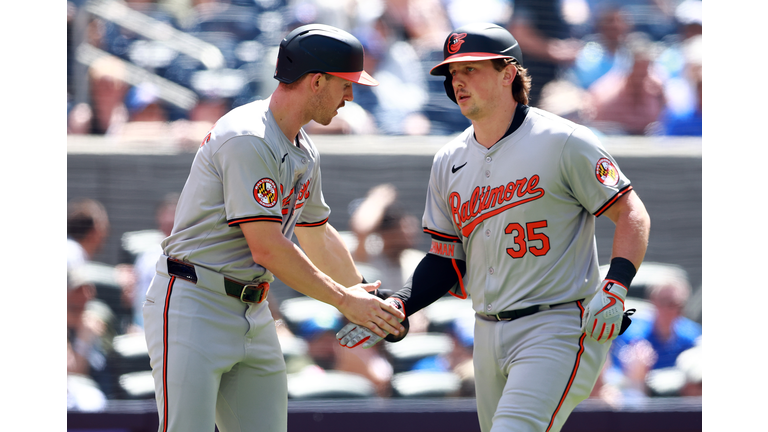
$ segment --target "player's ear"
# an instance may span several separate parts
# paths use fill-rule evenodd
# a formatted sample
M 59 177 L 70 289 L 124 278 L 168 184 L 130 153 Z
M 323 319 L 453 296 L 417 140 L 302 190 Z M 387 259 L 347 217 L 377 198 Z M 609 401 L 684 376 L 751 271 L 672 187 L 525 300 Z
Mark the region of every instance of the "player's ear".
M 310 74 L 309 79 L 311 90 L 315 93 L 319 92 L 325 84 L 328 78 L 325 74 L 319 72 Z
M 503 70 L 503 80 L 505 85 L 512 85 L 513 82 L 518 72 L 516 66 L 512 63 L 508 63 Z

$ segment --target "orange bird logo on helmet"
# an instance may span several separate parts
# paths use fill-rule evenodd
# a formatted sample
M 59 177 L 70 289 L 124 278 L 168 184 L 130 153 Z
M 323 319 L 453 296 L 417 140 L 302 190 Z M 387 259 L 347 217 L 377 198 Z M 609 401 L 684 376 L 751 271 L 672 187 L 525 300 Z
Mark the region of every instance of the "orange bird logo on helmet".
M 454 54 L 458 52 L 461 46 L 464 42 L 463 38 L 464 39 L 467 35 L 467 33 L 460 33 L 462 34 L 452 33 L 448 40 L 447 49 L 450 54 Z

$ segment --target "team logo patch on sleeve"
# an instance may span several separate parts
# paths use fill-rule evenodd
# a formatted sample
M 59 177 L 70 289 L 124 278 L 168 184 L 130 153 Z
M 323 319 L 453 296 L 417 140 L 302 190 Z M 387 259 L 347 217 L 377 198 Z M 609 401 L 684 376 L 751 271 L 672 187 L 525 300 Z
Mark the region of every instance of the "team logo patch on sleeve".
M 614 186 L 618 184 L 619 180 L 619 173 L 617 169 L 613 163 L 607 158 L 602 158 L 597 162 L 595 174 L 598 180 L 602 183 L 608 186 Z
M 278 200 L 277 187 L 275 182 L 269 178 L 263 178 L 256 183 L 253 190 L 254 197 L 258 203 L 264 207 L 269 208 L 274 207 Z

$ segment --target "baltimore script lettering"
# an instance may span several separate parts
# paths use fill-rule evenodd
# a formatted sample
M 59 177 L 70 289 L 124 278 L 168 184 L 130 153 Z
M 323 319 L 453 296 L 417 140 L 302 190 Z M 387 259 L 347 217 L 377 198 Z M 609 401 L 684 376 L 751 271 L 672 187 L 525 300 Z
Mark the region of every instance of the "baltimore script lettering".
M 461 230 L 466 238 L 480 222 L 503 212 L 513 207 L 541 198 L 545 193 L 543 189 L 537 187 L 540 177 L 534 174 L 530 179 L 524 177 L 495 188 L 488 186 L 476 186 L 468 200 L 463 202 L 459 192 L 452 192 L 449 196 L 449 203 L 453 221 Z M 510 203 L 516 197 L 520 199 Z

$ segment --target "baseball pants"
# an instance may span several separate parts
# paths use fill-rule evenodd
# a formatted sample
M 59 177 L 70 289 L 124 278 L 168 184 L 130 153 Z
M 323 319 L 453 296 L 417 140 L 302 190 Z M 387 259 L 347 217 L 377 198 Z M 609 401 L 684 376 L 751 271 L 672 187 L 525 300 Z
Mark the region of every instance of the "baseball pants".
M 158 261 L 157 272 L 148 290 L 143 310 L 146 336 L 154 381 L 161 432 L 213 432 L 215 424 L 221 432 L 236 432 L 287 431 L 287 385 L 286 370 L 274 323 L 266 301 L 259 304 L 247 304 L 224 294 L 223 278 L 220 274 L 196 266 L 198 281 L 194 283 L 168 275 L 165 256 Z
M 580 330 L 581 305 L 573 302 L 511 321 L 490 322 L 477 318 L 475 328 L 474 363 L 477 407 L 480 425 L 483 432 L 513 431 L 518 432 L 558 432 L 576 405 L 589 396 L 604 364 L 610 343 L 600 344 L 586 337 Z

